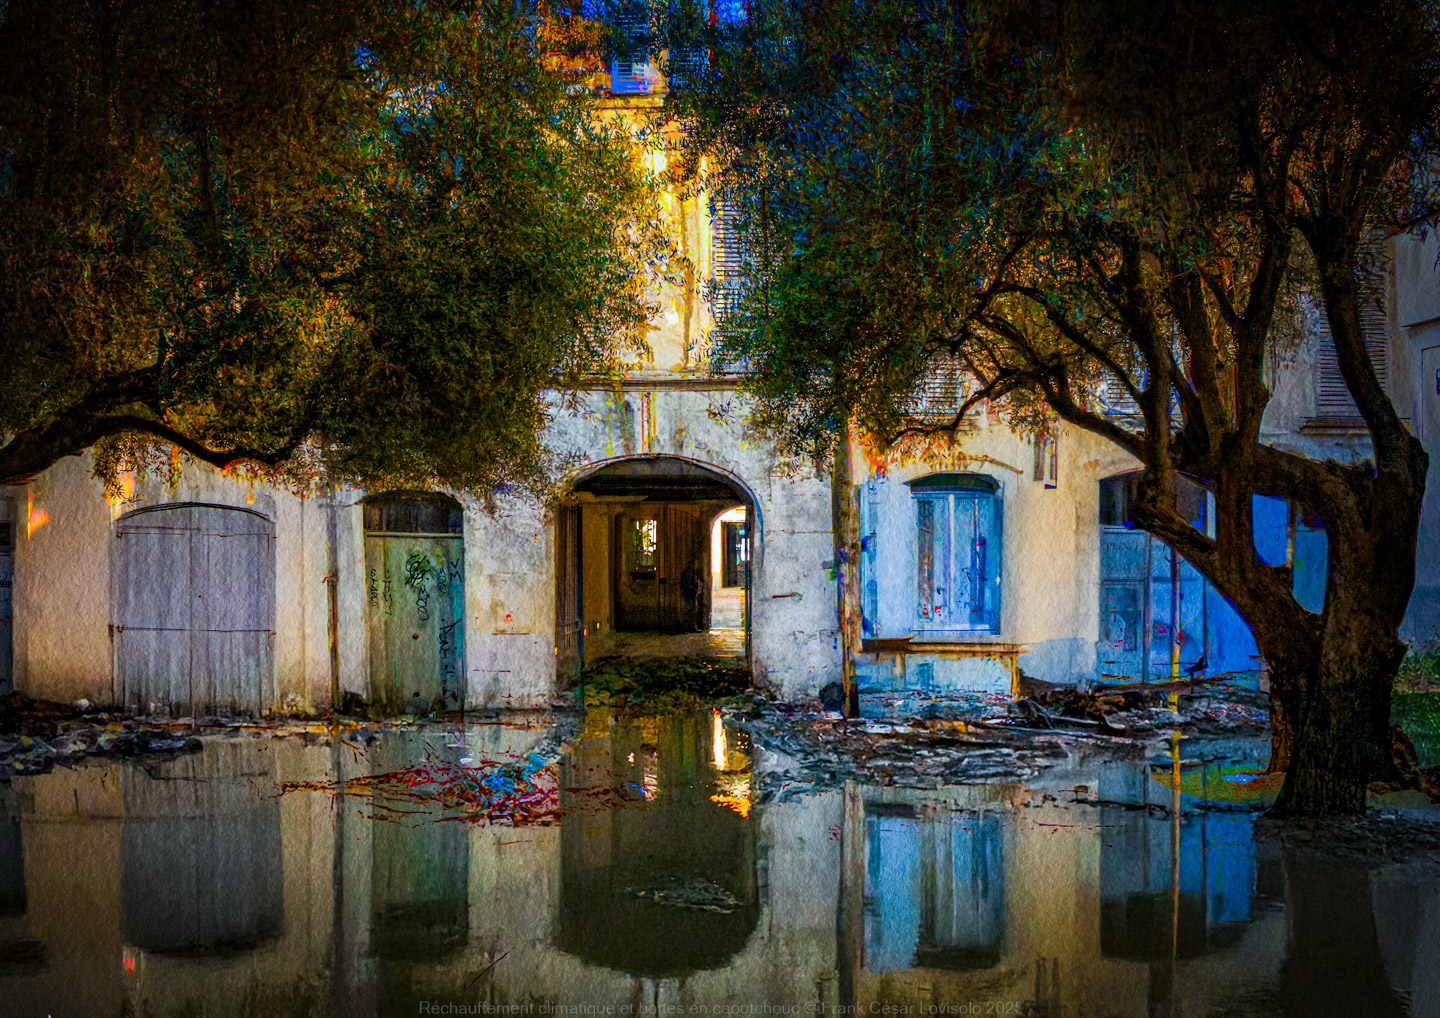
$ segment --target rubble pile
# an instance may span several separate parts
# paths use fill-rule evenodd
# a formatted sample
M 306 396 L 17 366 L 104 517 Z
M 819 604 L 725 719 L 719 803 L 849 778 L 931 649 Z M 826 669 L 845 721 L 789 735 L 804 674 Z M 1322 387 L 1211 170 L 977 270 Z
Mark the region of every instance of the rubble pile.
M 949 784 L 1024 780 L 1068 756 L 1069 750 L 1062 737 L 1016 732 L 949 720 L 914 719 L 906 723 L 869 720 L 848 721 L 831 712 L 818 711 L 810 703 L 790 703 L 754 696 L 729 703 L 723 710 L 762 750 L 788 758 L 789 765 L 765 772 L 756 790 L 757 801 L 781 800 L 831 787 L 847 780 L 915 788 L 935 788 Z
M 944 785 L 1024 781 L 1090 747 L 1125 756 L 1143 754 L 1175 730 L 1187 736 L 1262 737 L 1268 724 L 1264 693 L 1228 687 L 1179 698 L 1179 711 L 1171 708 L 1166 690 L 1138 689 L 1088 691 L 1036 683 L 1027 697 L 969 694 L 951 697 L 921 693 L 862 695 L 862 705 L 884 717 L 847 720 L 818 701 L 787 703 L 750 693 L 730 701 L 723 710 L 763 750 L 780 756 L 782 765 L 762 778 L 756 790 L 759 801 L 787 798 L 833 786 L 847 780 L 915 788 L 935 788 Z
M 39 725 L 9 724 L 10 731 L 0 732 L 0 781 L 13 776 L 46 773 L 56 764 L 72 764 L 89 757 L 126 757 L 157 754 L 174 754 L 199 751 L 203 743 L 192 732 L 167 726 L 139 724 L 114 720 L 107 715 L 77 720 L 50 720 Z M 32 732 L 35 727 L 50 729 L 46 738 Z M 15 718 L 11 715 L 4 720 L 13 722 Z
M 56 763 L 71 763 L 87 757 L 100 756 L 126 757 L 147 754 L 173 754 L 201 750 L 200 738 L 163 729 L 122 727 L 118 725 L 95 726 L 82 724 L 72 724 L 51 741 L 27 735 L 0 735 L 0 780 L 7 776 L 46 773 Z

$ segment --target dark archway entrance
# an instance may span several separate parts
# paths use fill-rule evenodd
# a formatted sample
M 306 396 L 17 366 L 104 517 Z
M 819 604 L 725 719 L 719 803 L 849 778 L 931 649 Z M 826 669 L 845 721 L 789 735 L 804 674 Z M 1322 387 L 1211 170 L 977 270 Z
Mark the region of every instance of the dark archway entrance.
M 611 653 L 656 656 L 701 654 L 744 659 L 748 646 L 748 610 L 739 611 L 740 627 L 726 617 L 727 626 L 714 630 L 713 593 L 713 526 L 718 516 L 739 509 L 742 517 L 734 531 L 744 548 L 735 553 L 748 565 L 757 520 L 754 497 L 742 483 L 719 470 L 681 457 L 660 456 L 617 460 L 594 467 L 575 481 L 557 516 L 557 665 L 562 679 L 576 677 L 584 664 Z M 739 589 L 747 607 L 750 571 L 744 569 Z

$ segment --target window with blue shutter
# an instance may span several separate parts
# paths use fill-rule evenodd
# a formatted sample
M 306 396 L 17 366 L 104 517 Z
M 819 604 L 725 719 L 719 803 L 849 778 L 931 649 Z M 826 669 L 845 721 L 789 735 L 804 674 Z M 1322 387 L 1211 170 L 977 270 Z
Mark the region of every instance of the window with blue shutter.
M 1001 515 L 998 483 L 989 477 L 973 474 L 933 474 L 910 483 L 916 514 L 917 545 L 915 630 L 938 630 L 995 633 L 999 631 L 1001 591 Z

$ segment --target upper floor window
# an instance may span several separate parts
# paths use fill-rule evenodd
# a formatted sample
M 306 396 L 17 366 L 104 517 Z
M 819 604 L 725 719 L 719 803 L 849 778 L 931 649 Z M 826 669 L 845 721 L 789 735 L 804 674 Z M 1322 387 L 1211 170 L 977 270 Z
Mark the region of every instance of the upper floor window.
M 1100 522 L 1102 526 L 1120 526 L 1134 529 L 1133 510 L 1138 498 L 1139 471 L 1131 471 L 1100 480 Z M 1188 478 L 1176 474 L 1172 487 L 1172 493 L 1177 511 L 1196 528 L 1203 531 L 1207 530 L 1206 508 L 1207 504 L 1206 489 Z
M 917 589 L 916 629 L 995 633 L 999 631 L 1001 589 L 1001 515 L 998 483 L 990 477 L 974 474 L 934 474 L 909 482 L 916 511 L 917 545 Z
M 642 3 L 625 2 L 614 5 L 610 12 L 611 23 L 615 31 L 614 54 L 610 64 L 611 93 L 615 95 L 630 94 L 648 94 L 653 90 L 652 69 L 649 51 L 650 31 L 648 7 Z

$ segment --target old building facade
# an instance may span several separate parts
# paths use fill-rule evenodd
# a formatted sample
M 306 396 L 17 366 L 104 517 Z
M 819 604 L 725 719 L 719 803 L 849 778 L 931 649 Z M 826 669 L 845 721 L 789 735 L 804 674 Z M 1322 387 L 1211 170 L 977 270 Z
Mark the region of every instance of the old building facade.
M 572 398 L 555 398 L 546 441 L 570 465 L 550 506 L 503 495 L 488 506 L 445 492 L 340 491 L 308 498 L 187 464 L 174 478 L 136 477 L 122 496 L 107 498 L 86 456 L 58 463 L 25 486 L 0 489 L 0 687 L 46 698 L 120 704 L 143 711 L 315 709 L 351 694 L 404 713 L 441 707 L 542 706 L 574 686 L 583 665 L 612 653 L 698 651 L 744 655 L 759 688 L 802 698 L 841 678 L 846 651 L 839 590 L 856 566 L 860 623 L 850 649 L 863 688 L 1010 691 L 1022 673 L 1061 684 L 1221 673 L 1257 676 L 1263 668 L 1244 622 L 1191 566 L 1130 524 L 1128 505 L 1136 464 L 1111 444 L 1063 424 L 1046 436 L 1017 434 L 989 407 L 975 413 L 955 438 L 877 456 L 856 436 L 850 485 L 784 461 L 747 431 L 740 373 L 709 360 L 711 282 L 725 283 L 727 244 L 704 194 L 666 199 L 675 244 L 691 265 L 683 285 L 657 285 L 649 351 Z M 1368 318 L 1373 354 L 1393 399 L 1431 449 L 1440 445 L 1440 295 L 1435 241 L 1401 236 L 1384 241 L 1383 299 Z M 1320 458 L 1363 458 L 1368 441 L 1338 378 L 1319 318 L 1303 344 L 1273 364 L 1266 441 Z M 1323 596 L 1324 526 L 1289 506 L 1258 500 L 1256 540 L 1263 557 L 1296 564 L 1297 596 L 1318 611 Z M 1433 640 L 1440 622 L 1440 508 L 1426 513 L 1408 637 Z M 619 63 L 594 71 L 600 104 L 620 116 L 655 110 L 662 86 L 652 70 Z M 854 509 L 861 561 L 837 562 L 834 522 L 841 505 Z M 1212 526 L 1205 490 L 1181 493 L 1197 528 Z M 663 147 L 644 154 L 657 175 L 667 170 Z

